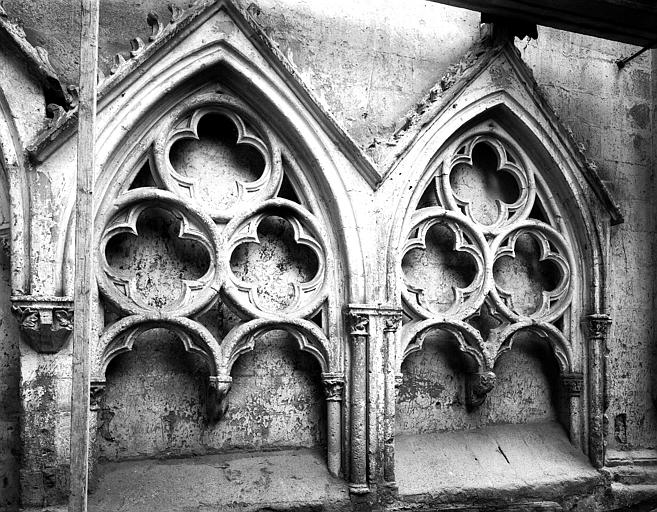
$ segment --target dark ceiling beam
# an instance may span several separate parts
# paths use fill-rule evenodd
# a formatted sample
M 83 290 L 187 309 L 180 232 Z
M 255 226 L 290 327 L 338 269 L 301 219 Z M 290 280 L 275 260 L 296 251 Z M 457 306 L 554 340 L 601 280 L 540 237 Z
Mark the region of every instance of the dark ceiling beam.
M 484 0 L 428 0 L 435 2 L 473 10 L 489 14 L 511 18 L 564 30 L 632 44 L 643 47 L 654 46 L 657 41 L 657 2 L 652 0 Z

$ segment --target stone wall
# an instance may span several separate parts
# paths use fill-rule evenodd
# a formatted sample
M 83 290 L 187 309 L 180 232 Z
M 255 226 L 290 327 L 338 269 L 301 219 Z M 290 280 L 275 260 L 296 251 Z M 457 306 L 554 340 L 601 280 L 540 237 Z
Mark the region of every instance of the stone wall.
M 609 284 L 608 311 L 613 321 L 608 342 L 608 382 L 609 404 L 607 415 L 610 427 L 607 439 L 610 449 L 657 448 L 657 410 L 655 406 L 657 365 L 657 345 L 655 341 L 655 283 L 657 274 L 655 263 L 657 216 L 654 199 L 655 185 L 654 136 L 651 132 L 655 101 L 651 86 L 651 59 L 655 59 L 654 53 L 646 52 L 620 71 L 614 62 L 637 51 L 636 47 L 542 27 L 537 41 L 517 43 L 523 57 L 531 67 L 539 84 L 562 121 L 572 129 L 575 139 L 585 147 L 588 157 L 596 162 L 599 173 L 609 186 L 625 217 L 625 223 L 612 229 L 610 253 L 611 265 Z
M 115 359 L 108 370 L 108 384 L 99 413 L 99 455 L 101 460 L 119 460 L 152 456 L 174 457 L 240 450 L 267 450 L 297 447 L 319 447 L 325 445 L 325 421 L 324 400 L 318 365 L 312 356 L 299 351 L 295 344 L 283 333 L 273 332 L 259 340 L 256 350 L 241 357 L 232 370 L 233 383 L 227 415 L 218 423 L 209 423 L 206 415 L 207 369 L 194 355 L 185 352 L 179 340 L 163 329 L 146 332 L 137 342 L 134 350 Z
M 651 54 L 647 53 L 619 71 L 613 61 L 634 51 L 634 47 L 540 27 L 538 41 L 517 41 L 517 46 L 558 116 L 570 127 L 618 201 L 627 220 L 612 231 L 608 310 L 614 322 L 608 343 L 608 441 L 610 449 L 657 448 L 657 417 L 654 403 L 657 356 L 654 340 L 655 270 L 654 142 L 651 133 L 655 117 Z M 290 0 L 265 0 L 245 5 L 332 113 L 363 148 L 394 133 L 406 112 L 412 109 L 479 36 L 479 14 L 421 1 L 371 0 L 356 3 L 350 0 L 327 3 Z M 229 416 L 224 424 L 206 429 L 202 412 L 203 369 L 172 340 L 151 330 L 130 354 L 120 356 L 110 368 L 107 389 L 100 415 L 100 456 L 111 460 L 157 455 L 185 455 L 231 448 L 259 449 L 292 446 L 319 446 L 325 442 L 325 414 L 318 377 L 320 371 L 283 336 L 271 335 L 256 352 L 242 357 L 235 368 L 231 402 L 245 404 L 252 416 Z M 427 342 L 425 350 L 407 358 L 398 404 L 397 431 L 417 433 L 501 422 L 543 421 L 559 417 L 559 400 L 550 383 L 554 371 L 543 349 L 511 351 L 499 362 L 498 385 L 475 416 L 465 414 L 457 399 L 464 395 L 457 367 L 441 343 Z M 7 257 L 3 256 L 1 302 L 4 313 L 0 333 L 0 509 L 15 505 L 18 492 L 16 461 L 19 374 L 17 328 L 9 314 Z M 69 2 L 6 0 L 4 6 L 10 15 L 19 18 L 32 42 L 48 48 L 54 65 L 67 82 L 77 82 L 77 15 Z M 137 35 L 147 39 L 146 13 L 153 9 L 166 19 L 167 9 L 158 1 L 104 0 L 101 16 L 101 64 L 107 72 L 114 53 L 129 51 L 128 40 Z M 141 350 L 146 342 L 156 346 L 157 350 Z M 520 394 L 508 394 L 509 389 L 521 387 Z M 181 8 L 189 2 L 176 0 Z

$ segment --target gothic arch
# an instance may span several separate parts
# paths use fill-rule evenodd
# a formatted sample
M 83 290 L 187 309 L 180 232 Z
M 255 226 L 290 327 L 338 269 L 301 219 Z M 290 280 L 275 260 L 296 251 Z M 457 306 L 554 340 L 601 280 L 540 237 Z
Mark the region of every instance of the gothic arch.
M 167 112 L 186 98 L 194 97 L 204 86 L 210 89 L 213 81 L 220 76 L 242 95 L 247 91 L 246 102 L 258 106 L 258 112 L 265 122 L 277 127 L 288 148 L 294 148 L 297 162 L 305 171 L 302 177 L 314 192 L 310 197 L 324 197 L 323 213 L 335 228 L 335 251 L 344 260 L 347 293 L 350 301 L 363 301 L 365 277 L 355 219 L 339 169 L 344 164 L 319 126 L 318 122 L 290 92 L 278 81 L 272 80 L 271 73 L 259 67 L 226 41 L 220 40 L 176 58 L 174 68 L 164 58 L 153 64 L 153 69 L 131 83 L 119 83 L 99 100 L 98 162 L 102 171 L 97 180 L 98 198 L 96 211 L 100 212 L 129 177 L 122 169 L 126 169 L 127 148 L 135 145 L 138 138 L 156 125 Z M 66 206 L 66 216 L 69 220 L 66 238 L 62 238 L 57 251 L 63 263 L 64 289 L 71 289 L 72 229 L 73 199 Z M 107 123 L 100 122 L 107 116 Z M 117 133 L 126 134 L 117 138 Z
M 7 230 L 11 237 L 11 273 L 12 293 L 19 295 L 29 294 L 30 287 L 29 230 L 30 207 L 29 190 L 23 156 L 23 145 L 17 128 L 14 122 L 15 117 L 4 93 L 0 87 L 0 200 L 3 206 L 3 212 L 6 224 L 1 228 Z
M 408 316 L 399 336 L 398 357 L 405 355 L 406 347 L 420 348 L 422 341 L 418 334 L 423 323 L 444 321 L 440 312 L 433 312 L 422 306 L 422 290 L 415 290 L 404 283 L 401 258 L 413 248 L 423 246 L 428 224 L 441 224 L 452 229 L 455 249 L 471 256 L 477 269 L 468 288 L 454 288 L 460 307 L 455 306 L 447 312 L 464 313 L 448 316 L 452 322 L 465 321 L 478 306 L 507 316 L 499 328 L 494 328 L 482 339 L 485 370 L 492 371 L 499 356 L 513 346 L 514 334 L 527 330 L 547 340 L 560 367 L 562 384 L 570 395 L 570 436 L 576 444 L 584 444 L 582 435 L 601 421 L 600 395 L 601 368 L 588 352 L 581 322 L 605 311 L 606 250 L 610 223 L 619 222 L 620 214 L 594 171 L 541 97 L 528 86 L 528 73 L 512 48 L 501 48 L 480 70 L 479 76 L 472 77 L 430 117 L 421 120 L 418 130 L 401 149 L 398 158 L 387 173 L 388 181 L 381 186 L 401 191 L 389 233 L 389 250 L 387 255 L 388 299 L 393 302 L 401 300 Z M 514 245 L 520 234 L 535 237 L 541 255 L 539 261 L 550 260 L 561 269 L 560 279 L 551 298 L 543 293 L 542 305 L 532 314 L 514 312 L 504 304 L 512 298 L 491 279 L 490 289 L 486 285 L 487 277 L 503 254 L 514 257 Z M 484 142 L 496 156 L 500 169 L 513 176 L 518 188 L 518 201 L 496 200 L 499 216 L 489 227 L 476 220 L 467 201 L 453 194 L 450 172 L 458 164 L 473 164 L 473 147 Z M 490 76 L 490 68 L 504 65 L 510 77 L 503 85 Z M 601 459 L 599 444 L 582 447 L 597 465 Z M 428 189 L 435 189 L 437 204 L 418 206 Z M 494 383 L 480 378 L 478 385 L 469 387 L 484 390 L 483 399 Z M 533 196 L 541 206 L 540 221 L 528 220 L 534 213 Z M 588 391 L 582 397 L 583 375 L 589 373 Z M 535 222 L 544 234 L 532 233 Z M 489 243 L 483 244 L 475 232 L 481 233 Z M 528 182 L 517 169 L 524 167 Z M 508 227 L 502 218 L 504 213 L 510 219 Z M 468 396 L 469 403 L 477 402 L 477 397 Z M 507 160 L 504 146 L 513 156 Z M 583 425 L 578 422 L 588 413 Z M 547 312 L 554 305 L 553 315 Z

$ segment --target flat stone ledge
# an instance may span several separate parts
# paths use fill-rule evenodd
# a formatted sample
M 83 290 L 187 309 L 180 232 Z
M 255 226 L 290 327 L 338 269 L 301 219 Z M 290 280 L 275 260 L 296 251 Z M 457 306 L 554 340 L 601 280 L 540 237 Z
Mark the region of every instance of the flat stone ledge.
M 310 506 L 322 510 L 350 509 L 351 505 L 346 483 L 328 473 L 323 455 L 313 450 L 287 450 L 283 451 L 202 456 L 179 459 L 129 461 L 99 465 L 99 481 L 94 493 L 89 496 L 88 512 L 175 512 L 246 511 L 257 510 L 303 510 Z
M 566 432 L 557 422 L 535 424 L 490 426 L 480 429 L 419 435 L 401 435 L 396 437 L 396 473 L 400 500 L 407 502 L 458 503 L 463 502 L 535 500 L 562 501 L 566 496 L 591 494 L 595 488 L 605 485 L 604 476 L 593 468 L 583 454 L 569 442 Z

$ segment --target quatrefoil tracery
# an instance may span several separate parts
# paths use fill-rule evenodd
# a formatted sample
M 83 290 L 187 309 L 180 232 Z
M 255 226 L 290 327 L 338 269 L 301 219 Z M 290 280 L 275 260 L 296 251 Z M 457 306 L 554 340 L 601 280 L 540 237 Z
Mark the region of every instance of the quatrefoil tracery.
M 477 311 L 482 304 L 492 279 L 490 255 L 485 238 L 477 230 L 469 220 L 458 214 L 439 207 L 432 207 L 418 211 L 414 216 L 410 232 L 415 234 L 408 238 L 402 250 L 402 258 L 414 250 L 427 250 L 427 236 L 431 228 L 439 224 L 449 229 L 454 236 L 454 244 L 453 251 L 467 254 L 473 260 L 475 268 L 475 275 L 469 284 L 464 287 L 453 286 L 453 300 L 446 310 L 439 310 L 427 300 L 427 294 L 425 283 L 418 282 L 414 283 L 409 280 L 409 272 L 404 272 L 405 278 L 405 286 L 402 290 L 402 297 L 409 308 L 417 315 L 422 318 L 431 318 L 438 314 L 459 319 L 464 318 Z
M 225 254 L 227 258 L 227 266 L 234 267 L 224 285 L 223 293 L 246 317 L 255 317 L 274 318 L 280 315 L 302 317 L 307 317 L 315 313 L 327 297 L 326 283 L 327 265 L 327 249 L 323 241 L 325 237 L 318 223 L 312 215 L 296 203 L 283 199 L 273 199 L 263 203 L 254 209 L 232 220 L 226 227 L 227 250 Z M 236 265 L 231 265 L 231 257 L 242 247 L 249 244 L 261 244 L 262 240 L 258 232 L 259 227 L 265 222 L 272 219 L 279 219 L 291 228 L 290 239 L 301 248 L 307 248 L 315 258 L 308 262 L 297 262 L 308 269 L 293 282 L 280 265 L 269 266 L 271 271 L 268 275 L 249 275 L 245 271 L 237 272 Z M 272 289 L 271 283 L 278 283 L 279 293 Z M 281 290 L 290 292 L 288 297 L 280 297 Z M 277 254 L 266 254 L 267 258 L 276 258 Z M 283 281 L 287 281 L 281 288 L 280 284 Z
M 486 235 L 496 235 L 513 223 L 528 217 L 534 203 L 536 189 L 533 173 L 525 169 L 520 158 L 498 138 L 485 134 L 480 134 L 471 137 L 452 149 L 453 155 L 443 162 L 437 186 L 437 194 L 442 204 L 447 208 L 454 211 L 460 211 Z M 470 171 L 477 171 L 489 176 L 483 183 L 460 183 L 461 194 L 456 194 L 454 181 L 464 168 Z M 490 223 L 483 221 L 477 207 L 477 203 L 482 203 L 486 194 L 490 194 L 497 210 Z M 485 151 L 490 152 L 495 162 L 492 169 L 485 169 L 493 162 L 481 162 L 485 159 L 481 155 Z M 506 202 L 504 197 L 517 194 L 517 199 Z M 506 175 L 514 183 L 513 190 L 509 190 L 511 182 L 502 178 Z M 487 185 L 485 189 L 481 189 L 481 185 Z M 478 198 L 476 188 L 480 188 Z M 469 190 L 469 195 L 463 192 Z
M 203 212 L 187 204 L 169 192 L 153 189 L 136 189 L 125 194 L 117 202 L 104 230 L 99 246 L 100 275 L 98 281 L 99 287 L 104 296 L 119 309 L 129 314 L 138 314 L 157 311 L 165 312 L 170 311 L 182 316 L 190 315 L 199 311 L 212 301 L 216 289 L 220 288 L 223 274 L 219 254 L 220 244 L 214 224 Z M 195 279 L 187 279 L 148 271 L 152 280 L 165 279 L 169 281 L 178 279 L 182 291 L 177 298 L 161 303 L 148 303 L 138 285 L 140 276 L 134 272 L 111 265 L 108 261 L 107 254 L 108 243 L 118 236 L 126 233 L 139 239 L 138 221 L 146 211 L 159 209 L 167 211 L 179 224 L 177 235 L 179 239 L 193 241 L 206 250 L 209 258 L 208 269 L 203 275 Z
M 495 255 L 493 264 L 505 257 L 516 258 L 516 245 L 521 236 L 528 235 L 537 242 L 539 250 L 538 262 L 551 262 L 559 275 L 555 286 L 551 289 L 542 291 L 542 297 L 540 305 L 532 313 L 524 312 L 519 308 L 514 307 L 513 291 L 504 289 L 497 281 L 495 288 L 491 290 L 491 298 L 499 310 L 509 319 L 513 321 L 518 321 L 529 319 L 551 322 L 559 318 L 570 304 L 573 292 L 574 282 L 571 273 L 571 269 L 575 268 L 574 256 L 563 236 L 553 228 L 539 221 L 529 220 L 517 224 L 506 232 L 499 235 L 491 243 L 491 250 Z
M 241 101 L 224 94 L 203 94 L 182 102 L 168 114 L 160 131 L 139 146 L 140 153 L 130 157 L 136 169 L 151 171 L 152 180 L 140 178 L 100 215 L 100 243 L 98 248 L 99 288 L 103 295 L 124 317 L 107 326 L 102 337 L 122 350 L 130 350 L 134 335 L 113 340 L 119 327 L 128 322 L 138 332 L 160 325 L 175 332 L 188 350 L 205 352 L 214 372 L 222 372 L 233 353 L 215 350 L 220 344 L 198 318 L 219 299 L 245 321 L 283 322 L 285 326 L 306 322 L 322 308 L 328 299 L 327 276 L 332 272 L 326 235 L 317 219 L 301 204 L 275 197 L 284 181 L 281 145 L 276 136 Z M 317 326 L 314 339 L 328 355 L 329 346 L 321 328 Z M 231 256 L 237 252 L 245 259 L 243 269 L 231 268 Z M 257 228 L 283 225 L 287 228 L 259 233 Z M 202 335 L 198 344 L 187 334 L 187 330 Z M 251 271 L 258 263 L 262 267 L 255 277 Z M 213 379 L 231 380 L 225 375 L 217 375 Z M 176 286 L 180 288 L 179 296 L 173 297 Z M 271 253 L 282 261 L 268 259 Z M 214 123 L 214 132 L 206 126 Z M 240 324 L 231 331 L 240 332 Z
M 411 318 L 402 331 L 402 355 L 421 346 L 418 329 L 428 322 L 452 333 L 459 340 L 460 333 L 475 329 L 483 335 L 482 346 L 458 344 L 462 353 L 469 355 L 477 351 L 485 364 L 478 371 L 491 371 L 497 357 L 511 346 L 514 333 L 522 328 L 548 337 L 562 368 L 571 371 L 572 362 L 570 342 L 553 323 L 562 317 L 571 304 L 575 285 L 574 273 L 576 266 L 573 251 L 562 234 L 544 221 L 530 218 L 538 195 L 535 177 L 526 155 L 511 142 L 494 123 L 489 123 L 485 132 L 474 128 L 449 147 L 434 168 L 438 170 L 432 181 L 439 206 L 420 206 L 414 213 L 408 225 L 407 238 L 398 260 L 404 280 L 402 296 L 406 310 Z M 432 294 L 426 287 L 436 284 L 428 268 L 420 268 L 415 276 L 410 264 L 447 263 L 448 258 L 408 258 L 411 250 L 427 250 L 426 236 L 436 224 L 449 228 L 454 238 L 453 251 L 467 254 L 475 264 L 476 272 L 466 287 L 453 286 L 453 300 L 448 308 L 435 308 L 425 299 Z M 518 284 L 524 279 L 538 297 L 537 305 L 517 295 Z M 446 281 L 444 271 L 436 269 L 433 274 L 441 276 L 437 281 Z M 495 215 L 491 215 L 490 203 L 496 206 Z M 445 325 L 454 327 L 458 333 L 445 329 Z M 486 184 L 494 189 L 480 190 Z M 478 200 L 489 203 L 482 207 Z
M 276 138 L 249 108 L 235 98 L 220 94 L 206 94 L 181 103 L 172 114 L 169 122 L 160 133 L 154 144 L 156 171 L 167 188 L 177 194 L 195 201 L 203 207 L 216 222 L 227 222 L 250 202 L 266 200 L 274 195 L 283 178 L 280 146 Z M 210 162 L 202 163 L 209 156 Z M 201 128 L 208 129 L 207 134 Z

